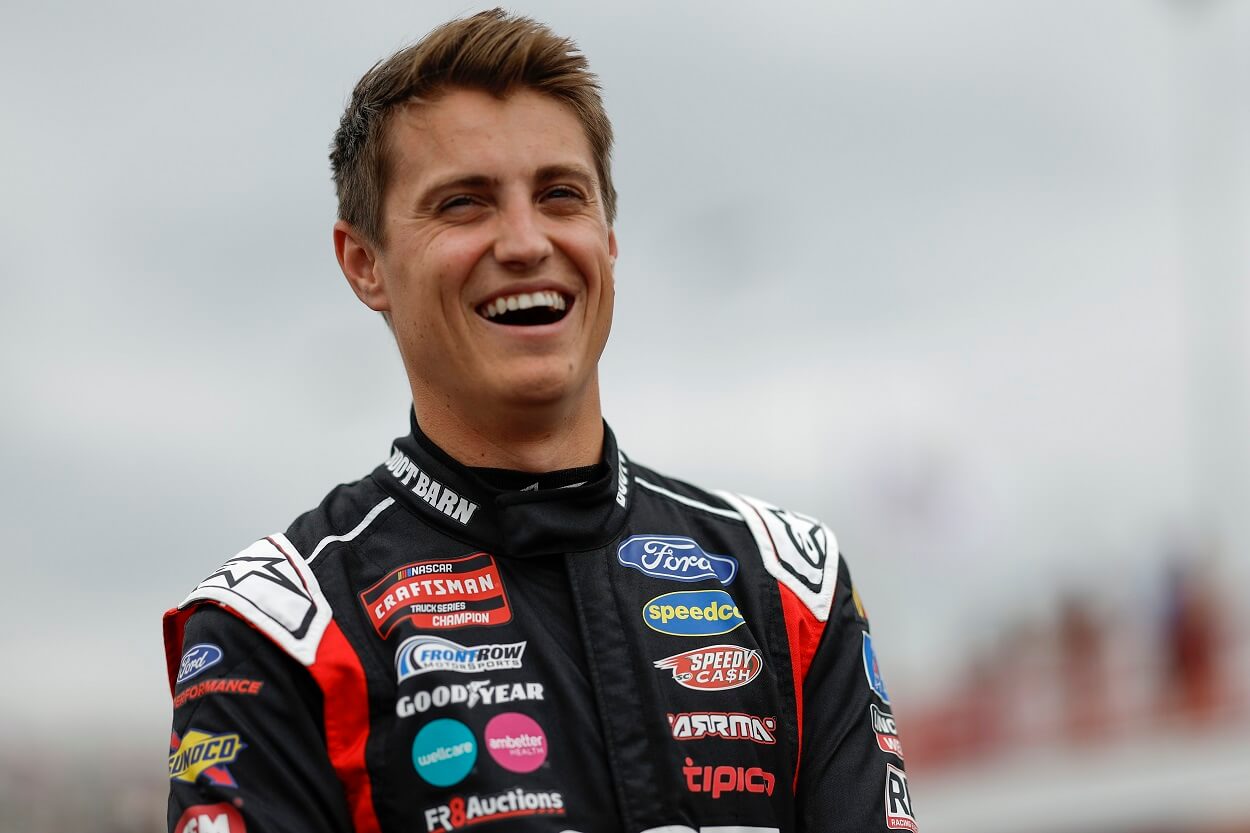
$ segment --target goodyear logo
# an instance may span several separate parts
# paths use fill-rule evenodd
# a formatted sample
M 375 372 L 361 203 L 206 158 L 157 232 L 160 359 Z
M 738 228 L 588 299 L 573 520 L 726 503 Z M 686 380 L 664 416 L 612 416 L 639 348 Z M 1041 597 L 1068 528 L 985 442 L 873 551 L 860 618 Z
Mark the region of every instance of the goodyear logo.
M 170 779 L 193 784 L 202 774 L 217 782 L 223 775 L 229 780 L 228 774 L 221 768 L 234 761 L 244 745 L 237 734 L 213 734 L 191 729 L 181 739 L 176 748 L 170 754 L 168 763 Z M 232 778 L 228 785 L 234 786 Z
M 733 598 L 724 590 L 704 590 L 700 591 L 677 591 L 656 597 L 643 606 L 642 615 L 645 623 L 652 629 L 665 634 L 677 636 L 706 636 L 724 634 L 743 624 L 744 620 Z

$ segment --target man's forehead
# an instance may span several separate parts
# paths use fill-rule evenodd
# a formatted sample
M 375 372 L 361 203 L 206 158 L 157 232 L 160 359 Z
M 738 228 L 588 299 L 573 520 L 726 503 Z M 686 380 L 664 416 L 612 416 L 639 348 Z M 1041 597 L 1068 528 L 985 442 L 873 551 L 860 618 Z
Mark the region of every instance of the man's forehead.
M 397 109 L 390 128 L 389 145 L 396 174 L 410 181 L 420 180 L 423 187 L 431 181 L 477 177 L 493 181 L 520 176 L 538 180 L 556 171 L 596 180 L 590 143 L 578 118 L 566 104 L 549 96 L 524 89 L 501 98 L 482 91 L 456 89 L 430 101 L 413 101 Z

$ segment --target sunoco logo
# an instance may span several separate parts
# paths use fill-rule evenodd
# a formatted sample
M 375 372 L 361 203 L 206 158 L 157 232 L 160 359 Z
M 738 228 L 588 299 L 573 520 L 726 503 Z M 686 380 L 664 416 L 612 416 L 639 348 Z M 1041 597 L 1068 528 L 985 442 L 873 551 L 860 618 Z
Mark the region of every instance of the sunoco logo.
M 175 682 L 180 684 L 189 680 L 221 661 L 224 652 L 215 644 L 202 643 L 193 646 L 185 652 L 181 659 L 178 675 Z
M 239 752 L 244 746 L 237 733 L 214 735 L 191 728 L 178 742 L 176 737 L 171 738 L 171 752 L 168 760 L 169 776 L 171 780 L 193 783 L 202 776 L 215 784 L 234 787 L 236 783 L 224 767 L 235 760 Z
M 746 685 L 755 679 L 762 669 L 762 661 L 757 651 L 733 645 L 715 645 L 678 654 L 655 662 L 653 667 L 663 670 L 671 670 L 675 681 L 684 687 L 695 690 L 726 690 Z
M 431 635 L 421 635 L 408 638 L 399 647 L 396 654 L 397 680 L 401 681 L 431 671 L 445 671 L 461 673 L 480 673 L 522 668 L 522 656 L 527 645 L 526 641 L 502 644 L 495 643 L 472 646 L 465 646 L 448 639 Z
M 723 585 L 728 585 L 734 580 L 738 567 L 737 560 L 729 556 L 706 553 L 694 539 L 685 537 L 645 535 L 630 537 L 618 549 L 618 560 L 623 565 L 632 567 L 652 577 L 685 582 L 692 582 L 708 579 L 715 579 Z

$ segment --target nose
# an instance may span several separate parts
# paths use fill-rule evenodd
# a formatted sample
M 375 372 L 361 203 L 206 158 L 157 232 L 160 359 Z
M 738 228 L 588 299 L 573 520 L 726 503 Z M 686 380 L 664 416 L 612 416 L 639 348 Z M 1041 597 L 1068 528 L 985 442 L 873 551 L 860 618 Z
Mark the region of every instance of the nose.
M 499 212 L 497 233 L 494 245 L 494 256 L 501 265 L 516 271 L 528 271 L 541 264 L 552 253 L 552 244 L 542 226 L 542 217 L 537 207 L 527 198 L 512 201 Z

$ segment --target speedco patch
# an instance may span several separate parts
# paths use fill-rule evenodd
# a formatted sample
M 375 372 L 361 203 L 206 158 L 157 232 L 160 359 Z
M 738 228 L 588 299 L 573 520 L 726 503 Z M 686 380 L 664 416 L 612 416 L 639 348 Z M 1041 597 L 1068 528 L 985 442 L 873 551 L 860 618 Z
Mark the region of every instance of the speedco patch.
M 677 654 L 655 662 L 653 667 L 663 670 L 671 670 L 675 681 L 686 688 L 703 691 L 732 689 L 746 685 L 756 678 L 762 669 L 762 659 L 757 651 L 733 645 L 714 645 Z
M 678 636 L 705 636 L 725 634 L 743 624 L 744 620 L 733 598 L 723 590 L 705 590 L 701 591 L 678 591 L 657 596 L 644 605 L 642 616 L 647 626 L 661 633 Z
M 360 600 L 378 634 L 385 639 L 399 622 L 409 620 L 421 629 L 449 629 L 472 626 L 496 626 L 511 621 L 512 613 L 495 559 L 485 552 L 460 558 L 412 563 L 394 571 L 360 594 Z
M 641 535 L 629 537 L 618 549 L 618 561 L 623 565 L 635 568 L 649 576 L 683 582 L 692 582 L 713 578 L 725 586 L 732 582 L 738 570 L 738 563 L 733 557 L 705 552 L 700 545 L 691 538 L 678 536 Z
M 431 671 L 446 671 L 462 673 L 479 673 L 507 669 L 522 669 L 522 658 L 527 642 L 465 646 L 436 635 L 417 635 L 404 640 L 396 651 L 396 668 L 398 682 Z
M 171 753 L 168 760 L 169 779 L 194 784 L 201 776 L 216 786 L 237 787 L 237 783 L 226 768 L 227 764 L 232 763 L 245 746 L 237 733 L 213 734 L 190 728 L 180 741 L 176 733 L 171 733 Z
M 466 797 L 454 796 L 445 803 L 425 810 L 424 814 L 428 833 L 444 833 L 483 822 L 537 815 L 565 816 L 563 797 L 561 793 L 553 791 L 533 791 L 516 788 L 504 792 L 486 796 L 472 795 Z
M 775 786 L 775 776 L 759 767 L 746 767 L 722 765 L 714 766 L 701 766 L 694 764 L 691 758 L 687 757 L 682 770 L 685 776 L 688 790 L 692 792 L 710 792 L 713 799 L 719 799 L 723 793 L 730 792 L 762 793 L 771 796 Z
M 912 809 L 905 771 L 887 764 L 885 796 L 886 825 L 888 829 L 901 829 L 916 832 L 918 828 Z
M 491 685 L 489 680 L 472 680 L 466 684 L 440 685 L 428 691 L 420 691 L 412 695 L 405 695 L 398 698 L 395 711 L 400 718 L 427 711 L 432 707 L 441 708 L 450 705 L 462 705 L 470 709 L 480 704 L 493 705 L 522 700 L 544 700 L 543 684 L 535 682 Z
M 204 804 L 189 806 L 179 818 L 173 829 L 174 833 L 246 833 L 246 829 L 242 816 L 236 808 L 227 802 L 208 805 Z
M 895 720 L 891 713 L 882 711 L 874 704 L 870 704 L 871 722 L 879 747 L 883 751 L 893 754 L 902 759 L 903 755 L 901 741 L 898 737 Z
M 729 740 L 746 740 L 763 744 L 775 744 L 776 719 L 772 717 L 760 717 L 743 713 L 707 712 L 684 712 L 667 715 L 672 735 L 675 740 L 695 740 L 707 737 L 716 737 Z

